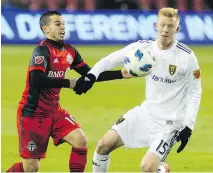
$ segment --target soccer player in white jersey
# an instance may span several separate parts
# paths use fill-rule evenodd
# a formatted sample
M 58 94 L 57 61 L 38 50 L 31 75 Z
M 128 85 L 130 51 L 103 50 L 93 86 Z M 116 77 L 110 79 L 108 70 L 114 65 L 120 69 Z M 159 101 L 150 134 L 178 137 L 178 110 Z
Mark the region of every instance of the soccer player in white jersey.
M 186 145 L 194 128 L 195 122 L 199 107 L 201 96 L 201 88 L 200 71 L 197 60 L 193 51 L 186 46 L 175 39 L 175 34 L 178 30 L 179 26 L 179 21 L 178 10 L 171 8 L 163 8 L 159 11 L 156 25 L 157 35 L 157 40 L 153 41 L 146 41 L 144 40 L 133 43 L 101 59 L 89 72 L 86 76 L 79 79 L 75 91 L 79 94 L 84 93 L 91 88 L 94 82 L 98 77 L 100 73 L 123 63 L 126 52 L 136 46 L 144 47 L 153 53 L 156 60 L 156 65 L 152 73 L 146 76 L 146 100 L 139 106 L 134 107 L 122 116 L 111 128 L 98 143 L 93 158 L 93 172 L 107 172 L 110 161 L 109 153 L 119 147 L 124 146 L 128 148 L 138 148 L 147 147 L 149 148 L 142 160 L 141 165 L 142 172 L 157 172 L 159 165 L 164 162 L 169 152 L 175 143 L 181 141 L 181 143 L 177 151 L 178 153 L 182 151 Z

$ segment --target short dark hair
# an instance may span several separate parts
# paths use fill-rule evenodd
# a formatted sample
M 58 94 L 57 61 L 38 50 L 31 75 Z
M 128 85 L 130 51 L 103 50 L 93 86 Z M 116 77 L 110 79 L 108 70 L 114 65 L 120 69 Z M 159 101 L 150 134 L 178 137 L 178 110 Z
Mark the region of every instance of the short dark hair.
M 50 22 L 49 17 L 55 15 L 61 16 L 62 14 L 60 12 L 56 11 L 48 11 L 44 13 L 43 13 L 41 17 L 40 18 L 39 22 L 40 26 L 40 28 L 42 31 L 43 32 L 42 26 L 47 26 L 49 23 Z

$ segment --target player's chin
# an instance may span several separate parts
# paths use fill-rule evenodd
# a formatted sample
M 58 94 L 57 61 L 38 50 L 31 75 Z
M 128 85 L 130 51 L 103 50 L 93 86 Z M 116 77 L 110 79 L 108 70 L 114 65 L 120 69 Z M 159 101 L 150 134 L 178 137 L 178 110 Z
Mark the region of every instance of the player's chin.
M 160 41 L 162 45 L 167 45 L 168 44 L 168 40 L 164 38 L 160 40 Z
M 65 39 L 65 37 L 59 37 L 58 40 L 60 41 L 64 41 Z
M 169 38 L 167 37 L 161 36 L 161 41 L 166 42 L 166 40 Z

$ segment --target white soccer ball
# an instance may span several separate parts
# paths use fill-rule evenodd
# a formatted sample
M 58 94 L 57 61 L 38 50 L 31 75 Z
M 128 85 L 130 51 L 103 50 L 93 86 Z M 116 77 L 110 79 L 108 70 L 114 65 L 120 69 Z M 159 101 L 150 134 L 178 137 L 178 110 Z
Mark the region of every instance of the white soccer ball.
M 132 49 L 125 55 L 124 64 L 125 69 L 129 72 L 128 73 L 132 75 L 132 76 L 141 77 L 146 76 L 151 73 L 155 65 L 155 59 L 149 51 L 139 46 Z

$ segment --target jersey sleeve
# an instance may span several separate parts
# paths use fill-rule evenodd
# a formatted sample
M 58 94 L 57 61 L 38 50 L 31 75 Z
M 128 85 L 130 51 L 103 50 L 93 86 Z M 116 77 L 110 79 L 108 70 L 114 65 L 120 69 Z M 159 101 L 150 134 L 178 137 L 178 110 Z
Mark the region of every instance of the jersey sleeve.
M 85 64 L 86 66 L 86 64 L 80 54 L 77 50 L 78 49 L 73 48 L 75 52 L 75 58 L 73 63 L 71 64 L 70 69 L 77 69 L 84 66 Z
M 42 71 L 38 70 L 34 70 L 30 72 L 30 85 L 35 86 L 33 87 L 44 88 L 69 88 L 70 86 L 70 80 L 68 79 L 53 79 L 49 77 L 46 76 Z
M 196 56 L 192 53 L 189 59 L 188 66 L 188 73 L 187 77 L 188 85 L 188 94 L 189 94 L 187 106 L 186 111 L 186 120 L 185 124 L 192 130 L 194 129 L 194 127 L 199 108 L 201 96 L 202 91 L 201 86 L 201 78 L 200 69 L 197 60 Z
M 30 63 L 30 70 L 28 71 L 36 70 L 40 70 L 44 72 L 45 74 L 47 66 L 49 59 L 50 54 L 48 48 L 44 46 L 38 46 L 34 49 Z
M 126 53 L 139 44 L 137 43 L 139 42 L 135 42 L 131 44 L 130 44 L 123 48 L 114 52 L 103 58 L 94 65 L 94 67 L 87 73 L 91 73 L 95 75 L 97 79 L 100 74 L 101 73 L 105 71 L 109 70 L 117 66 L 122 65 L 123 65 L 124 60 Z

